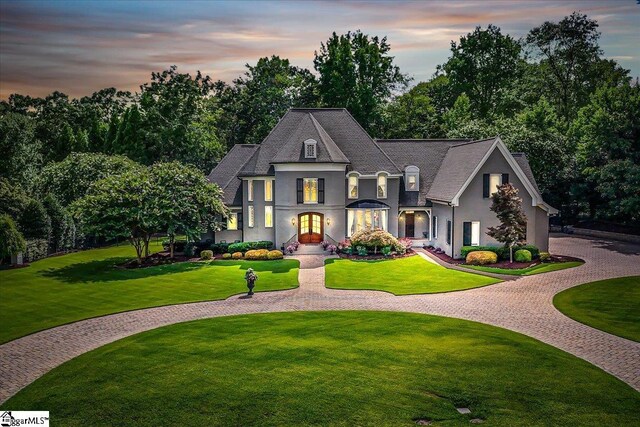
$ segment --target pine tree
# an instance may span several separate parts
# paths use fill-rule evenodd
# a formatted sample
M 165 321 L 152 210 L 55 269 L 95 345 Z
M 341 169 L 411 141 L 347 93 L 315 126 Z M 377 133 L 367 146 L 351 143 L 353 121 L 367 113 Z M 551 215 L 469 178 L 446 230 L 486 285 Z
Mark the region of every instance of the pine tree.
M 522 200 L 518 195 L 518 191 L 511 183 L 507 183 L 500 186 L 497 191 L 491 195 L 492 205 L 490 209 L 495 212 L 501 223 L 498 227 L 489 227 L 487 234 L 499 242 L 503 243 L 509 248 L 510 258 L 510 262 L 513 262 L 513 245 L 525 242 L 526 236 L 526 229 L 527 219 L 522 207 Z

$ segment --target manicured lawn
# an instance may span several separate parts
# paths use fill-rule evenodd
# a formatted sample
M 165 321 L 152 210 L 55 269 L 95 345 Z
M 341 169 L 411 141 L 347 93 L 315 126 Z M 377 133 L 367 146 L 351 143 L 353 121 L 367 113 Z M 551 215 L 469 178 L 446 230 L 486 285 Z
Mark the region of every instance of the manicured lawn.
M 338 425 L 415 426 L 415 419 L 430 419 L 443 426 L 469 425 L 472 418 L 486 419 L 485 425 L 516 426 L 550 425 L 559 426 L 627 426 L 637 424 L 640 393 L 591 364 L 531 338 L 502 329 L 463 320 L 404 313 L 361 312 L 302 312 L 294 313 L 263 314 L 203 320 L 156 329 L 111 344 L 81 356 L 51 371 L 1 406 L 6 410 L 46 409 L 59 426 L 98 425 L 138 426 L 166 425 L 167 420 L 180 420 L 180 425 L 226 426 L 230 425 L 263 426 Z M 470 407 L 471 415 L 459 415 L 455 407 Z
M 5 342 L 33 332 L 81 319 L 112 313 L 147 307 L 197 301 L 223 299 L 247 290 L 244 280 L 244 270 L 253 266 L 259 277 L 255 291 L 261 291 L 292 288 L 298 285 L 298 260 L 268 261 L 221 261 L 184 263 L 134 270 L 117 269 L 112 266 L 136 255 L 133 248 L 127 244 L 101 249 L 95 249 L 37 261 L 27 268 L 0 271 L 0 312 L 5 314 L 1 320 L 0 342 Z M 157 243 L 152 249 L 159 250 Z
M 325 277 L 325 283 L 327 288 L 346 289 L 377 290 L 385 291 L 398 295 L 433 293 L 455 291 L 483 286 L 500 282 L 500 280 L 476 274 L 462 272 L 445 268 L 427 261 L 417 255 L 410 257 L 388 260 L 365 261 L 344 259 L 330 259 L 326 260 Z
M 621 337 L 640 342 L 640 276 L 631 276 L 592 282 L 568 289 L 556 295 L 553 302 L 557 309 L 569 317 L 575 320 L 590 326 Z
M 535 266 L 522 269 L 510 269 L 481 266 L 464 265 L 461 267 L 482 271 L 499 274 L 514 275 L 525 276 L 561 270 L 576 267 L 585 263 L 577 261 L 572 261 L 570 262 L 564 262 L 543 264 L 539 264 Z

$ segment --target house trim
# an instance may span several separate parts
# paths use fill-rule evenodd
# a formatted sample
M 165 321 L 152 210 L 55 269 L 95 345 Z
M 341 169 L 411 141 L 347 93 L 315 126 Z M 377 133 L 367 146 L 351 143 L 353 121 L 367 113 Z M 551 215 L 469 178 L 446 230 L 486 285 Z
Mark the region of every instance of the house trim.
M 344 171 L 347 163 L 279 163 L 274 163 L 274 168 L 276 172 L 306 172 L 329 171 Z

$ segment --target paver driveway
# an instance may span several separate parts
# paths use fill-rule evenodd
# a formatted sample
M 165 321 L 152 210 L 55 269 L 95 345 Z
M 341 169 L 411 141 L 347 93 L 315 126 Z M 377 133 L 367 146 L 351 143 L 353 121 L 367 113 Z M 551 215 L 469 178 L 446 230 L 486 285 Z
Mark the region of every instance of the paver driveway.
M 0 345 L 0 403 L 4 401 L 21 389 L 51 369 L 72 358 L 103 345 L 136 333 L 175 323 L 212 317 L 254 313 L 309 310 L 370 310 L 403 311 L 447 316 L 477 321 L 517 331 L 562 349 L 594 364 L 640 390 L 640 343 L 614 336 L 579 323 L 563 315 L 554 308 L 552 302 L 553 295 L 567 288 L 592 281 L 621 276 L 640 275 L 640 246 L 574 237 L 556 236 L 551 239 L 551 252 L 583 258 L 587 263 L 576 268 L 521 278 L 481 288 L 442 294 L 395 296 L 383 292 L 331 290 L 324 288 L 323 257 L 301 255 L 300 288 L 292 290 L 257 294 L 251 299 L 232 297 L 226 300 L 159 307 L 117 314 L 81 321 L 40 332 Z

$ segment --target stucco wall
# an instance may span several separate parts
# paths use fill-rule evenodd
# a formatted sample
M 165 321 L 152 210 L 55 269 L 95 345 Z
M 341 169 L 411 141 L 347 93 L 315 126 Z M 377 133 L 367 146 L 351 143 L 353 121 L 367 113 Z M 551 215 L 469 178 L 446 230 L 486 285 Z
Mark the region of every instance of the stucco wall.
M 427 212 L 414 210 L 414 236 L 409 236 L 422 239 L 424 238 L 423 233 L 429 230 L 429 217 Z M 406 235 L 405 230 L 406 232 L 405 212 L 399 216 L 398 227 L 398 237 L 405 237 Z
M 248 190 L 249 180 L 243 178 L 243 221 L 244 241 L 254 241 L 265 240 L 275 242 L 275 228 L 276 224 L 275 217 L 275 208 L 274 213 L 273 227 L 269 228 L 265 227 L 265 206 L 269 205 L 274 206 L 273 201 L 265 201 L 264 179 L 253 179 L 253 202 L 248 201 Z M 249 227 L 249 219 L 248 208 L 249 204 L 254 206 L 254 227 Z M 275 182 L 273 188 L 273 195 L 272 199 L 275 200 L 277 192 Z
M 537 246 L 541 251 L 548 252 L 549 244 L 549 218 L 547 212 L 540 208 L 536 206 L 535 213 L 535 240 L 533 244 Z

